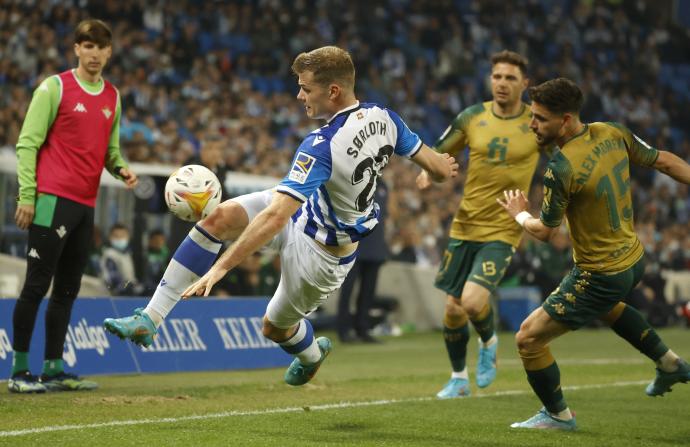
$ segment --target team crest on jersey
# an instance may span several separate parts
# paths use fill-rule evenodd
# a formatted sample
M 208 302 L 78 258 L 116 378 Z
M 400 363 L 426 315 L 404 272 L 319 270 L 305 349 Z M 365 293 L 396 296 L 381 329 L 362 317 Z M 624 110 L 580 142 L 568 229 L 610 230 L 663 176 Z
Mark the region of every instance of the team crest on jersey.
M 364 114 L 360 111 L 361 112 L 357 112 L 356 117 L 360 120 L 364 118 Z
M 307 178 L 315 163 L 315 158 L 303 152 L 299 152 L 296 157 L 288 177 L 290 181 L 291 180 L 299 183 L 304 184 Z
M 112 113 L 112 111 L 107 107 L 105 107 L 102 111 L 107 120 L 108 119 L 111 117 Z

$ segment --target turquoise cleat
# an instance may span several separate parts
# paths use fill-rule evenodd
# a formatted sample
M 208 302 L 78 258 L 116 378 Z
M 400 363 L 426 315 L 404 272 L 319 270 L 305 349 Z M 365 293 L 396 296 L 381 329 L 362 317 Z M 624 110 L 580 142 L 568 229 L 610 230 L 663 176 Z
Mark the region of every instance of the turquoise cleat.
M 663 396 L 664 393 L 672 391 L 671 386 L 677 383 L 687 383 L 690 379 L 690 365 L 682 359 L 677 359 L 678 369 L 673 372 L 665 372 L 657 368 L 656 371 L 656 377 L 647 387 L 645 391 L 648 396 Z
M 466 397 L 470 396 L 470 392 L 469 381 L 463 378 L 451 378 L 446 384 L 441 391 L 438 392 L 436 396 L 440 399 L 446 399 Z
M 136 308 L 133 316 L 115 319 L 109 318 L 105 319 L 103 324 L 107 331 L 117 336 L 121 339 L 127 338 L 136 344 L 146 347 L 150 346 L 153 342 L 156 335 L 157 331 L 153 322 L 147 314 L 143 312 L 143 308 Z
M 497 351 L 498 341 L 486 349 L 480 341 L 479 353 L 476 376 L 477 386 L 480 388 L 484 388 L 490 385 L 495 380 L 497 371 Z
M 577 430 L 576 421 L 574 417 L 569 420 L 562 420 L 554 417 L 543 407 L 538 413 L 526 421 L 513 423 L 510 427 L 513 428 L 540 429 L 545 429 L 569 431 Z
M 325 337 L 318 337 L 316 341 L 321 352 L 321 357 L 318 362 L 308 365 L 302 364 L 298 358 L 295 358 L 286 371 L 284 377 L 285 382 L 290 385 L 295 386 L 304 385 L 312 379 L 321 365 L 329 354 L 332 348 L 331 341 Z

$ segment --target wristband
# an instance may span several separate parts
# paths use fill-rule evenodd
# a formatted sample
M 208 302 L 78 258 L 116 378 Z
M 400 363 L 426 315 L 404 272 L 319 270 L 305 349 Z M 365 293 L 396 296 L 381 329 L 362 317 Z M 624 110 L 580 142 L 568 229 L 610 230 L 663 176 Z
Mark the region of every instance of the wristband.
M 525 222 L 528 218 L 532 218 L 532 215 L 527 211 L 522 211 L 515 216 L 515 219 L 520 226 L 524 227 Z

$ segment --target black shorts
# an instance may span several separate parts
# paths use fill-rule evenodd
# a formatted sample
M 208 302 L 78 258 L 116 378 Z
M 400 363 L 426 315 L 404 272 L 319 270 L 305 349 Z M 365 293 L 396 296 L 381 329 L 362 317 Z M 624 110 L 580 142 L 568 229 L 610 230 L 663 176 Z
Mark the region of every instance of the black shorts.
M 94 221 L 94 208 L 64 198 L 49 194 L 39 194 L 36 202 L 34 219 L 29 229 L 27 252 L 27 282 L 29 286 L 40 286 L 55 278 L 54 289 L 67 290 L 70 296 L 79 289 L 82 274 L 87 263 L 93 237 Z

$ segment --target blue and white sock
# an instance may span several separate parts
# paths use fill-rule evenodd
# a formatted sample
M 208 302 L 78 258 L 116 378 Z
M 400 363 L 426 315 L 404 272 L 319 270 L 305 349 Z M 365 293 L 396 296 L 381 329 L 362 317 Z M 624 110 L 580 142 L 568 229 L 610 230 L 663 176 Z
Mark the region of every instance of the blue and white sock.
M 181 293 L 190 285 L 201 277 L 209 270 L 216 258 L 222 245 L 221 241 L 211 235 L 197 224 L 176 250 L 162 278 L 145 310 L 156 326 L 160 325 L 181 298 Z
M 314 337 L 313 327 L 308 320 L 302 319 L 299 323 L 298 328 L 294 335 L 287 340 L 280 343 L 279 344 L 284 351 L 297 357 L 302 363 L 307 365 L 317 363 L 321 358 L 322 353 Z

